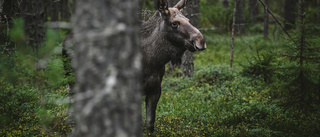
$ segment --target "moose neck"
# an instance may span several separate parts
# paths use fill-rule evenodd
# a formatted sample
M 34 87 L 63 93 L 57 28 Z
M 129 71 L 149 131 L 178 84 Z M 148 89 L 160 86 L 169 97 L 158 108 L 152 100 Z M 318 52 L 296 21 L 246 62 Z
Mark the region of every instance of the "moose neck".
M 142 44 L 141 46 L 144 58 L 144 65 L 150 67 L 162 67 L 172 59 L 181 58 L 181 57 L 186 49 L 183 47 L 179 47 L 173 43 L 170 42 L 167 37 L 167 33 L 164 29 L 163 25 L 165 25 L 159 14 L 160 13 L 157 13 L 147 21 L 142 24 L 141 27 L 140 37 Z

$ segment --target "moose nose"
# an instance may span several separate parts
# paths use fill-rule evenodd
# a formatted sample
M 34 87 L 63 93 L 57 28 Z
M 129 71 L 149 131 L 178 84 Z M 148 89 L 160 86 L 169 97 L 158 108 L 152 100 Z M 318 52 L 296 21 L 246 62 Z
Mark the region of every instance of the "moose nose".
M 203 43 L 199 42 L 201 43 L 197 42 L 194 41 L 193 43 L 196 50 L 202 51 L 206 49 L 206 44 L 204 41 Z

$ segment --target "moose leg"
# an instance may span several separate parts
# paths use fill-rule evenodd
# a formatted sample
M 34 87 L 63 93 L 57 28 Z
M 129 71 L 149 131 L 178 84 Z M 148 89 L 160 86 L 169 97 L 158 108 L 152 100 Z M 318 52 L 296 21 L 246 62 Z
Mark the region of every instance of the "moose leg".
M 152 133 L 154 130 L 154 125 L 156 113 L 156 110 L 157 104 L 159 100 L 161 93 L 161 87 L 158 87 L 156 91 L 149 93 L 147 93 L 146 98 L 146 124 L 148 132 L 148 133 Z

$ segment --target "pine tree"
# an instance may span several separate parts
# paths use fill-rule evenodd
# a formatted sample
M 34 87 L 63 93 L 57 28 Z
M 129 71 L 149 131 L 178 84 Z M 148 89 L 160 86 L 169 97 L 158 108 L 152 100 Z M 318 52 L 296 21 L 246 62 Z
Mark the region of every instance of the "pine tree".
M 294 41 L 286 42 L 286 44 L 282 54 L 290 63 L 283 73 L 285 75 L 283 80 L 286 80 L 282 90 L 283 105 L 287 107 L 294 107 L 300 109 L 306 109 L 311 110 L 313 104 L 319 104 L 319 75 L 318 68 L 320 60 L 320 54 L 319 56 L 320 48 L 317 43 L 314 32 L 309 28 L 307 18 L 306 20 L 307 14 L 305 11 L 304 2 L 303 0 L 299 0 L 299 11 L 298 13 L 299 17 L 299 21 L 295 24 L 298 24 L 298 29 L 293 33 L 292 33 Z

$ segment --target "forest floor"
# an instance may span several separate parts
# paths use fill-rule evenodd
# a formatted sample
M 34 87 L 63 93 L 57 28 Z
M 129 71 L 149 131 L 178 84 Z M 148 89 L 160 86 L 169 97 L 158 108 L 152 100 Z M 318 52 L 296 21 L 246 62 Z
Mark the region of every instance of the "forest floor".
M 295 108 L 287 109 L 278 104 L 281 100 L 276 97 L 281 94 L 280 84 L 275 76 L 264 75 L 252 76 L 248 75 L 245 70 L 252 70 L 247 67 L 259 61 L 267 59 L 269 53 L 279 50 L 278 47 L 283 43 L 279 39 L 265 40 L 262 35 L 258 35 L 236 36 L 234 50 L 234 64 L 233 69 L 229 69 L 230 50 L 231 36 L 224 34 L 217 34 L 208 32 L 204 33 L 207 44 L 207 50 L 194 53 L 194 62 L 195 70 L 193 78 L 183 78 L 180 70 L 167 71 L 163 79 L 162 88 L 163 91 L 158 105 L 154 136 L 273 136 L 319 136 L 320 130 L 320 117 L 319 106 L 315 105 L 314 111 L 306 111 Z M 48 89 L 45 84 L 36 88 L 28 86 L 4 85 L 0 85 L 0 103 L 1 121 L 0 128 L 0 136 L 66 136 L 71 133 L 72 125 L 69 124 L 67 111 L 68 105 L 68 95 L 66 85 Z M 54 66 L 62 66 L 61 61 L 56 61 Z M 145 106 L 143 102 L 142 116 L 145 117 Z M 25 67 L 16 66 L 24 73 Z M 27 77 L 17 79 L 23 82 Z M 266 69 L 263 73 L 270 72 L 270 69 Z M 0 79 L 0 83 L 4 83 L 4 79 Z M 146 136 L 146 129 L 143 134 Z M 57 73 L 52 73 L 54 77 Z M 45 75 L 39 72 L 39 75 Z M 278 63 L 270 63 L 274 65 Z
M 231 36 L 219 35 L 206 33 L 206 40 L 208 48 L 202 52 L 195 53 L 194 58 L 194 62 L 195 70 L 193 78 L 183 78 L 181 71 L 177 69 L 171 72 L 167 71 L 163 80 L 162 87 L 163 91 L 157 109 L 156 131 L 155 136 L 273 136 L 319 136 L 320 122 L 319 111 L 306 112 L 298 109 L 285 109 L 278 105 L 279 100 L 272 95 L 278 92 L 273 88 L 279 86 L 277 83 L 268 82 L 264 82 L 263 78 L 252 77 L 243 75 L 244 68 L 253 60 L 255 55 L 261 52 L 272 52 L 279 49 L 278 47 L 281 42 L 274 42 L 274 40 L 265 40 L 262 35 L 253 35 L 238 37 L 236 35 L 234 50 L 234 65 L 232 70 L 229 66 L 230 60 L 230 50 Z

